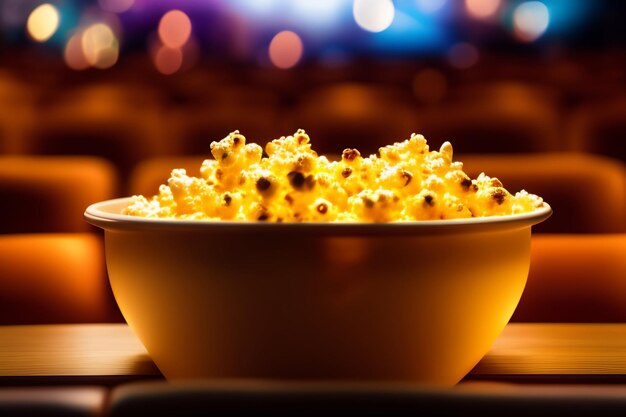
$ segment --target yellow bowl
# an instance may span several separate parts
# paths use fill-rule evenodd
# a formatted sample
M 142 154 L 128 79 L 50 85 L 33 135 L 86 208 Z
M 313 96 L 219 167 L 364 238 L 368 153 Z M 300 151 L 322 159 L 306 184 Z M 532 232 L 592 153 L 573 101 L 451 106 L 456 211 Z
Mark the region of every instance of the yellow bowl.
M 85 211 L 87 221 L 105 230 L 105 252 L 111 286 L 123 315 L 168 380 L 199 377 L 372 380 L 391 380 L 444 385 L 456 384 L 482 358 L 510 318 L 522 294 L 529 271 L 531 226 L 548 218 L 552 209 L 546 204 L 542 209 L 526 214 L 469 219 L 378 224 L 288 223 L 242 223 L 147 219 L 118 214 L 131 200 L 119 199 L 95 203 Z

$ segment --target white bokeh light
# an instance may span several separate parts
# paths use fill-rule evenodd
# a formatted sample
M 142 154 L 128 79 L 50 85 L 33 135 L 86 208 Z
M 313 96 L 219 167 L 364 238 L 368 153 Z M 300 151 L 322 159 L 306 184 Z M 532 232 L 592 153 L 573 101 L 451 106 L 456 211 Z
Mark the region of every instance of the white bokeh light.
M 38 42 L 44 42 L 51 38 L 58 29 L 60 22 L 60 16 L 56 7 L 50 4 L 41 4 L 31 12 L 27 20 L 27 26 L 26 24 L 27 31 L 31 38 Z
M 520 4 L 515 10 L 513 16 L 513 27 L 516 37 L 520 40 L 526 42 L 531 42 L 536 40 L 542 36 L 546 31 L 549 25 L 550 19 L 549 11 L 544 3 L 537 1 L 531 1 Z
M 119 55 L 119 45 L 118 40 L 111 27 L 103 23 L 97 23 L 88 27 L 83 33 L 81 39 L 81 43 L 84 56 L 89 65 L 99 69 L 106 69 L 112 67 L 117 62 Z
M 366 31 L 375 32 L 380 32 L 388 28 L 393 21 L 395 14 L 395 8 L 391 0 L 355 0 L 353 6 L 353 12 L 354 18 L 357 24 Z

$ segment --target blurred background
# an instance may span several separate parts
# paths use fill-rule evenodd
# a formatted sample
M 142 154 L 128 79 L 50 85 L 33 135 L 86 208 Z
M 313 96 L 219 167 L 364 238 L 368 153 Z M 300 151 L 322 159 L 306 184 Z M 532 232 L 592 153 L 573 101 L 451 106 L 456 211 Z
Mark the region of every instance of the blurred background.
M 137 193 L 153 195 L 174 167 L 185 167 L 195 175 L 211 144 L 237 128 L 251 141 L 261 144 L 304 127 L 318 152 L 339 154 L 345 147 L 356 147 L 368 154 L 380 146 L 408 138 L 412 132 L 424 134 L 433 149 L 448 140 L 472 177 L 483 171 L 501 179 L 509 191 L 524 189 L 541 195 L 554 207 L 554 217 L 536 228 L 537 233 L 596 236 L 622 233 L 615 259 L 625 259 L 626 205 L 626 2 L 604 0 L 52 0 L 0 0 L 0 234 L 7 239 L 20 234 L 78 233 L 97 234 L 81 217 L 86 205 L 100 200 Z M 606 295 L 597 297 L 596 311 L 606 304 Z M 597 246 L 604 254 L 610 242 Z M 610 279 L 624 280 L 623 271 Z
M 261 144 L 304 127 L 319 152 L 337 154 L 349 146 L 371 154 L 380 146 L 407 139 L 413 132 L 424 134 L 433 149 L 448 139 L 470 174 L 499 176 L 512 192 L 523 188 L 543 196 L 560 210 L 556 219 L 539 227 L 539 231 L 574 232 L 624 231 L 626 199 L 623 172 L 626 155 L 626 4 L 621 1 L 597 0 L 160 0 L 4 0 L 0 2 L 0 147 L 4 176 L 10 176 L 0 209 L 16 213 L 0 231 L 47 231 L 51 226 L 34 226 L 33 216 L 65 230 L 54 216 L 34 216 L 42 208 L 44 195 L 57 202 L 53 190 L 71 185 L 60 200 L 81 198 L 76 207 L 100 199 L 137 193 L 154 194 L 173 167 L 184 166 L 195 174 L 211 143 L 238 129 L 251 140 Z M 47 175 L 47 184 L 33 195 L 25 195 L 23 181 L 34 181 L 35 172 Z M 83 224 L 80 210 L 68 224 Z M 28 218 L 30 226 L 24 229 L 15 218 Z M 28 177 L 16 186 L 19 171 Z

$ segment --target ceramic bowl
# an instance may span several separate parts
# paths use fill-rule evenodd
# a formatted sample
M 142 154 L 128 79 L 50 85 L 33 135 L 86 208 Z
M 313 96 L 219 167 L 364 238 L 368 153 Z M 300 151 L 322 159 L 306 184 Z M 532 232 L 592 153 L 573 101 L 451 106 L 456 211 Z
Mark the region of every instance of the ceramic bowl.
M 365 223 L 260 223 L 191 221 L 141 218 L 119 214 L 130 198 L 100 202 L 89 207 L 84 215 L 90 223 L 104 229 L 106 259 L 111 286 L 122 313 L 167 379 L 198 378 L 253 378 L 405 381 L 450 386 L 463 378 L 484 355 L 510 319 L 525 287 L 530 261 L 531 226 L 548 218 L 552 209 L 547 205 L 531 213 L 468 219 L 377 224 Z

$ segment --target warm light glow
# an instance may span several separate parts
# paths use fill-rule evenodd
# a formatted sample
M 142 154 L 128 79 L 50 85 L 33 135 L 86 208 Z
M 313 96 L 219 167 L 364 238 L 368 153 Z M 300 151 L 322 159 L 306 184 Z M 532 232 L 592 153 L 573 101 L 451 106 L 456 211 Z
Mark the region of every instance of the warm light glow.
M 486 18 L 491 16 L 495 14 L 499 8 L 502 0 L 466 0 L 465 4 L 467 12 L 472 16 L 476 18 Z
M 443 7 L 447 0 L 416 0 L 417 7 L 423 12 L 428 13 L 433 13 L 439 10 Z
M 355 0 L 353 6 L 353 12 L 354 18 L 357 24 L 366 31 L 375 32 L 380 32 L 388 28 L 391 24 L 395 15 L 395 9 L 392 0 Z
M 66 45 L 64 53 L 64 59 L 66 63 L 71 69 L 78 70 L 83 70 L 91 67 L 85 56 L 83 52 L 82 43 L 82 31 L 71 36 Z
M 515 10 L 513 16 L 513 21 L 514 33 L 519 40 L 526 42 L 531 42 L 536 40 L 544 34 L 549 25 L 550 17 L 548 8 L 542 3 L 538 1 L 530 1 L 520 4 Z
M 44 42 L 51 38 L 58 29 L 60 21 L 60 16 L 58 10 L 53 5 L 45 3 L 39 6 L 32 11 L 27 20 L 27 26 L 26 24 L 27 31 L 31 38 L 38 42 Z
M 82 36 L 82 50 L 87 62 L 95 68 L 104 69 L 112 67 L 118 61 L 119 51 L 118 40 L 110 27 L 103 23 L 97 23 L 87 28 Z
M 451 66 L 460 69 L 465 69 L 469 68 L 473 66 L 477 63 L 479 58 L 479 54 L 478 50 L 474 45 L 467 43 L 459 43 L 454 45 L 449 49 L 448 54 L 448 60 Z
M 98 0 L 99 3 L 102 10 L 114 13 L 122 13 L 130 9 L 134 4 L 135 0 Z
M 179 10 L 171 10 L 162 17 L 159 24 L 158 31 L 161 42 L 166 46 L 173 48 L 181 48 L 188 40 L 192 31 L 192 26 L 189 17 L 183 12 Z
M 161 73 L 166 75 L 170 75 L 175 73 L 181 69 L 183 62 L 183 54 L 180 48 L 171 48 L 163 45 L 158 48 L 154 57 L 154 63 L 157 70 Z
M 296 33 L 289 31 L 283 31 L 274 36 L 269 47 L 269 57 L 273 65 L 282 69 L 287 69 L 296 65 L 302 57 L 303 51 L 303 44 L 300 38 Z
M 99 54 L 98 60 L 93 66 L 99 69 L 106 69 L 111 67 L 116 64 L 119 57 L 119 49 L 116 47 L 112 47 L 110 48 L 106 48 L 102 50 Z

